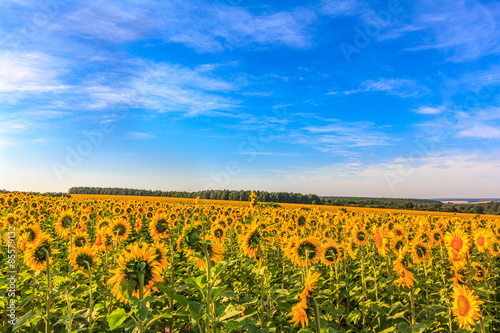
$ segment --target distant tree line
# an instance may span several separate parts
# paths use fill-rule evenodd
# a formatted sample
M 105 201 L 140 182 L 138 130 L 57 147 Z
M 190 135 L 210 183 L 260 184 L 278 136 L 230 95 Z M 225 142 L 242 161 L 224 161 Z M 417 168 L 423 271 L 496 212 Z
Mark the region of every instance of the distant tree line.
M 359 197 L 338 197 L 326 196 L 320 197 L 314 194 L 303 195 L 299 193 L 277 192 L 255 191 L 258 197 L 258 201 L 266 203 L 288 203 L 309 204 L 375 208 L 415 210 L 447 212 L 500 215 L 500 202 L 496 201 L 478 204 L 455 204 L 451 203 L 445 204 L 435 200 L 425 199 L 383 198 Z M 58 197 L 68 197 L 72 194 L 128 195 L 139 196 L 151 196 L 185 198 L 196 198 L 218 200 L 249 201 L 251 191 L 210 190 L 193 192 L 179 191 L 141 190 L 137 189 L 117 188 L 85 187 L 71 187 L 67 193 L 55 192 L 46 193 L 32 192 L 21 192 L 31 194 Z M 11 193 L 11 191 L 4 190 L 0 190 L 0 193 Z
M 70 194 L 90 194 L 113 195 L 151 196 L 164 197 L 187 198 L 194 198 L 218 200 L 246 201 L 250 201 L 250 195 L 252 191 L 244 190 L 237 191 L 235 190 L 209 190 L 193 192 L 179 191 L 168 191 L 120 188 L 81 187 L 71 187 L 68 192 Z M 321 205 L 323 202 L 320 197 L 314 194 L 303 195 L 299 193 L 277 192 L 255 191 L 258 197 L 258 201 L 263 202 L 288 203 L 309 204 L 316 204 Z
M 0 190 L 0 194 L 16 193 L 20 193 L 33 195 L 37 195 L 55 197 L 65 197 L 70 198 L 70 196 L 68 193 L 60 192 L 47 192 L 43 193 L 30 191 L 29 192 L 23 191 L 9 191 L 1 189 Z
M 500 215 L 500 202 L 492 202 L 477 204 L 455 204 L 451 203 L 445 204 L 439 201 L 427 199 L 413 199 L 391 198 L 350 197 L 321 197 L 323 204 L 327 205 L 374 208 L 399 209 L 412 210 L 434 211 L 479 214 L 483 214 Z

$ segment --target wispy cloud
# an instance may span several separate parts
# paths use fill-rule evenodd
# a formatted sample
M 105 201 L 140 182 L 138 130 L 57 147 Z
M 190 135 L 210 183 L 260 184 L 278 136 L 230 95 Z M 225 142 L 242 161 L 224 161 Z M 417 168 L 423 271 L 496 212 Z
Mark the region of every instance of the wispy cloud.
M 475 124 L 470 127 L 465 128 L 458 132 L 458 137 L 468 137 L 486 139 L 500 139 L 500 127 L 493 127 L 489 125 L 485 124 Z
M 69 88 L 61 81 L 60 76 L 64 74 L 64 61 L 39 52 L 31 52 L 33 53 L 11 51 L 3 52 L 0 51 L 0 94 L 6 94 L 42 93 L 50 91 L 61 91 Z
M 432 115 L 436 115 L 442 113 L 445 108 L 443 106 L 435 107 L 431 107 L 423 106 L 413 111 L 416 113 L 421 114 Z
M 127 138 L 131 139 L 140 140 L 150 139 L 154 136 L 148 133 L 140 132 L 129 132 L 127 136 Z
M 320 151 L 330 153 L 336 153 L 342 155 L 351 155 L 356 153 L 351 148 L 362 148 L 389 145 L 388 137 L 377 128 L 374 123 L 368 122 L 349 122 L 335 121 L 325 125 L 315 125 L 302 128 L 302 132 L 296 133 L 296 140 L 301 143 L 309 145 Z
M 397 158 L 382 163 L 348 162 L 334 163 L 319 167 L 291 167 L 280 171 L 281 176 L 288 181 L 297 184 L 302 184 L 307 188 L 315 189 L 316 193 L 327 195 L 358 195 L 362 193 L 367 196 L 409 197 L 414 198 L 463 197 L 473 197 L 496 196 L 498 192 L 496 185 L 500 180 L 497 171 L 500 167 L 500 157 L 499 153 L 484 154 L 480 152 L 472 152 L 466 153 L 458 151 L 437 154 L 410 161 Z M 400 177 L 400 170 L 404 170 L 406 177 Z M 398 177 L 391 178 L 390 174 Z M 398 179 L 394 183 L 393 179 Z
M 500 37 L 500 29 L 498 25 L 498 18 L 500 14 L 500 7 L 497 2 L 483 3 L 460 0 L 437 1 L 425 1 L 418 6 L 415 24 L 425 27 L 435 38 L 423 39 L 426 43 L 407 48 L 408 51 L 418 51 L 432 49 L 443 50 L 449 60 L 457 62 L 469 61 L 493 54 L 500 54 L 500 45 L 498 41 Z
M 408 97 L 418 97 L 429 92 L 428 88 L 422 85 L 419 85 L 415 80 L 396 78 L 386 79 L 388 78 L 381 78 L 377 80 L 365 80 L 357 89 L 347 90 L 341 92 L 333 91 L 328 92 L 327 94 L 332 95 L 340 94 L 347 95 L 366 92 L 385 92 L 392 95 L 405 98 Z
M 366 10 L 368 6 L 364 2 L 360 1 L 342 0 L 323 0 L 318 10 L 319 14 L 324 15 L 335 17 L 339 16 L 350 15 L 354 15 L 359 14 Z

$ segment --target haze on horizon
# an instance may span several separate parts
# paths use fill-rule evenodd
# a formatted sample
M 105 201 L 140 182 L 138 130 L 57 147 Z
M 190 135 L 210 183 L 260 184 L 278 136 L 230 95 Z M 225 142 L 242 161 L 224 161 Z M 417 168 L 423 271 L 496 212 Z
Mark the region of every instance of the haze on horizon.
M 0 1 L 0 189 L 65 193 L 71 186 L 86 186 L 191 191 L 214 189 L 284 191 L 323 195 L 422 198 L 500 198 L 500 21 L 500 3 L 492 1 L 356 1 L 338 0 L 306 1 L 186 1 L 174 0 L 139 3 L 127 0 L 102 2 L 11 0 Z

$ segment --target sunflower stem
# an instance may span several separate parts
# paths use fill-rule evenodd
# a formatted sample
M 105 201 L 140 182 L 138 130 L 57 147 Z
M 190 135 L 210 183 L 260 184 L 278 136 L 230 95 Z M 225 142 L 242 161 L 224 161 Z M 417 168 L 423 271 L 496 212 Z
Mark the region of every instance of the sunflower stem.
M 207 316 L 205 326 L 205 331 L 206 333 L 210 333 L 211 331 L 211 320 L 210 320 L 212 304 L 211 306 L 211 291 L 212 287 L 211 282 L 211 262 L 206 242 L 203 245 L 203 249 L 205 256 L 206 263 L 207 285 L 206 307 L 206 312 Z
M 320 314 L 319 307 L 316 301 L 317 300 L 313 298 L 313 301 L 315 313 L 316 331 L 318 333 L 322 332 L 321 331 Z
M 93 321 L 92 317 L 93 309 L 93 304 L 92 285 L 92 276 L 91 269 L 90 265 L 88 261 L 84 261 L 84 264 L 86 264 L 89 274 L 89 321 L 89 327 L 88 329 L 89 333 L 92 333 L 92 327 Z
M 412 333 L 413 331 L 413 326 L 415 325 L 416 319 L 416 313 L 415 308 L 414 295 L 413 288 L 410 288 L 410 297 L 411 315 L 411 319 Z
M 50 297 L 51 289 L 50 264 L 49 253 L 47 249 L 44 247 L 41 249 L 43 250 L 45 254 L 46 264 L 47 286 L 46 303 L 46 311 L 45 332 L 49 333 L 51 329 L 50 320 L 50 301 L 51 303 Z
M 140 272 L 139 274 L 138 272 L 139 291 L 139 297 L 140 303 L 139 307 L 139 312 L 142 312 L 142 308 L 144 305 L 142 301 L 143 301 L 144 295 L 144 272 Z M 139 319 L 139 317 L 137 323 L 138 321 L 139 331 L 140 333 L 144 332 L 144 326 L 142 320 Z

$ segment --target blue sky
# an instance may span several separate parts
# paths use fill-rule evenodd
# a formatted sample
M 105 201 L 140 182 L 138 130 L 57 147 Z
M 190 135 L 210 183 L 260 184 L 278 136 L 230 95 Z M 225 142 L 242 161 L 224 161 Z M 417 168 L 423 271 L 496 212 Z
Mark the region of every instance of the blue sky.
M 0 4 L 0 187 L 10 190 L 65 191 L 72 186 L 110 186 L 168 190 L 247 189 L 340 195 L 400 197 L 500 197 L 500 95 L 500 3 L 493 1 L 347 1 L 343 0 L 295 1 L 216 0 L 212 1 L 108 1 L 2 0 Z

